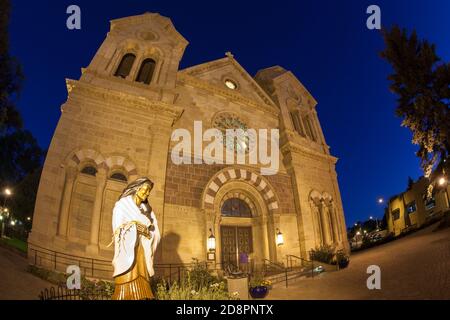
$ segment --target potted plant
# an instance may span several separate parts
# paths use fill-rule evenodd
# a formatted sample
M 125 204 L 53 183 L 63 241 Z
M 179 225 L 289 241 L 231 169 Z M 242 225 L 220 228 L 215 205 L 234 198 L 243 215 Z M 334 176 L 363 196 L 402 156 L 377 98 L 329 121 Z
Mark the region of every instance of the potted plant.
M 263 298 L 267 295 L 269 287 L 271 286 L 271 281 L 267 280 L 266 280 L 262 277 L 263 276 L 258 274 L 254 276 L 253 276 L 250 281 L 250 287 L 249 291 L 252 298 L 258 299 Z
M 348 266 L 350 259 L 349 261 L 349 257 L 345 252 L 345 251 L 341 249 L 336 252 L 336 262 L 339 266 L 340 269 L 346 268 Z

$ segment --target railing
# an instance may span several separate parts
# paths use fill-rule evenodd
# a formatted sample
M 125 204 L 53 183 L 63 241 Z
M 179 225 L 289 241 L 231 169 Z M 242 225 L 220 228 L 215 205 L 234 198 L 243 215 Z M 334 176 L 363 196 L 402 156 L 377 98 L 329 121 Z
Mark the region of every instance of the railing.
M 111 280 L 113 271 L 111 261 L 77 256 L 56 251 L 45 248 L 29 243 L 28 246 L 28 251 L 29 263 L 36 266 L 57 271 L 65 271 L 68 265 L 78 265 L 83 275 L 94 278 Z
M 29 243 L 28 246 L 28 258 L 30 264 L 39 267 L 56 271 L 62 272 L 66 271 L 67 266 L 71 265 L 75 265 L 79 266 L 81 271 L 84 276 L 108 281 L 112 280 L 113 268 L 111 260 L 106 260 L 91 258 L 77 256 L 56 251 L 45 248 Z M 155 276 L 163 278 L 170 282 L 183 280 L 185 278 L 187 271 L 193 267 L 194 263 L 163 263 L 154 265 L 155 272 Z
M 307 267 L 311 268 L 311 276 L 313 279 L 314 275 L 314 261 L 310 260 L 307 260 L 303 258 L 299 257 L 295 255 L 286 255 L 287 264 L 286 264 L 288 269 L 291 270 L 295 269 L 294 268 L 294 261 L 297 261 L 297 265 L 295 266 L 303 267 Z
M 263 259 L 263 271 L 266 276 L 269 270 L 270 271 L 277 270 L 282 271 L 279 273 L 284 273 L 284 277 L 286 288 L 288 287 L 288 268 L 278 263 L 271 261 L 267 259 Z
M 53 287 L 49 289 L 44 289 L 39 295 L 39 300 L 111 300 L 110 296 L 104 292 L 100 291 L 93 291 L 88 293 L 86 292 L 80 292 L 80 290 L 72 289 L 68 289 L 64 287 L 58 286 L 57 288 Z
M 266 273 L 275 270 L 281 270 L 283 271 L 287 268 L 281 264 L 267 259 L 263 259 L 263 272 Z

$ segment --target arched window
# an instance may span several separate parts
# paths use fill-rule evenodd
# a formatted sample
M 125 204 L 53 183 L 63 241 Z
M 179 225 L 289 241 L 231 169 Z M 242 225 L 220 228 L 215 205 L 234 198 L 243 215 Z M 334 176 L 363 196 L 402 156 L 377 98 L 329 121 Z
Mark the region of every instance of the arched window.
M 292 122 L 295 130 L 297 131 L 297 133 L 303 136 L 305 136 L 304 132 L 303 131 L 303 127 L 301 123 L 299 112 L 300 111 L 291 111 L 290 113 Z
M 136 79 L 137 82 L 140 82 L 146 84 L 150 84 L 154 71 L 156 63 L 153 59 L 149 58 L 143 61 L 139 70 L 138 75 Z
M 121 181 L 127 182 L 127 179 L 125 175 L 121 173 L 113 173 L 110 177 L 111 179 Z
M 221 214 L 224 216 L 235 217 L 251 217 L 251 211 L 247 203 L 244 201 L 240 199 L 236 198 L 230 198 L 232 199 L 227 199 L 224 203 L 221 210 Z
M 316 141 L 317 138 L 314 129 L 314 127 L 309 116 L 305 116 L 303 119 L 303 123 L 305 127 L 306 131 L 306 133 L 311 140 Z
M 91 166 L 87 165 L 89 166 L 85 166 L 81 171 L 81 173 L 93 176 L 96 176 L 97 170 L 95 167 Z
M 115 76 L 125 78 L 129 75 L 130 72 L 136 57 L 133 53 L 129 53 L 125 55 L 124 55 L 116 71 Z

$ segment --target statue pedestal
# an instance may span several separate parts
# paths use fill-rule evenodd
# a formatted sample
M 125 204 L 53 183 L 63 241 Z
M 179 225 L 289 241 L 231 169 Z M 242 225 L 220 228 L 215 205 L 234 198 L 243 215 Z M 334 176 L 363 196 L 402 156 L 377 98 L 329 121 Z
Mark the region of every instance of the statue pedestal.
M 241 300 L 249 300 L 249 295 L 248 278 L 246 275 L 245 277 L 237 278 L 227 278 L 228 290 L 229 294 L 233 294 L 234 292 L 238 292 L 240 301 Z

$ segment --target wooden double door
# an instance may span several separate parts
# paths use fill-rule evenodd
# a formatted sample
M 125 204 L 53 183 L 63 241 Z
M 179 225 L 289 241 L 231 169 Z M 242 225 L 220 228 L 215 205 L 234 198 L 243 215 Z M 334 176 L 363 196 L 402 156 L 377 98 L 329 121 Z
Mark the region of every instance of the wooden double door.
M 253 252 L 252 233 L 252 227 L 248 226 L 244 227 L 238 226 L 221 226 L 221 248 L 223 268 L 227 268 L 230 264 L 233 269 L 238 268 L 242 264 L 248 263 L 248 255 Z

